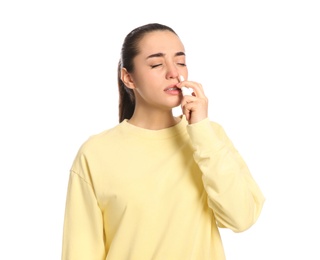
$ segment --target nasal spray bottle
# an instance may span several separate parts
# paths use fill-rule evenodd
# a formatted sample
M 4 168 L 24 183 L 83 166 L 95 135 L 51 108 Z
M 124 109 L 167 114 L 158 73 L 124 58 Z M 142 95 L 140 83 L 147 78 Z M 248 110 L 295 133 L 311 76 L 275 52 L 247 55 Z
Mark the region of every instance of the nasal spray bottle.
M 184 96 L 188 95 L 192 95 L 193 91 L 192 88 L 188 88 L 184 86 L 181 87 L 182 95 Z M 183 80 L 184 82 L 184 78 L 181 74 L 179 78 L 181 83 Z

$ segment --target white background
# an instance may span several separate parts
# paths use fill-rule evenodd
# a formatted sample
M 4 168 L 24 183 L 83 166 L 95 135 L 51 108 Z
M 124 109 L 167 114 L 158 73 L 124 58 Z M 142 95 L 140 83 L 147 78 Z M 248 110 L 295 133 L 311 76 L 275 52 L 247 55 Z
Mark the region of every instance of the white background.
M 319 186 L 320 162 L 319 114 L 320 60 L 320 10 L 316 1 L 307 0 L 295 1 L 273 0 L 265 1 L 188 1 L 184 0 L 140 1 L 5 1 L 0 2 L 0 111 L 1 115 L 0 156 L 0 205 L 1 209 L 0 234 L 1 241 L 0 259 L 26 259 L 53 260 L 60 259 L 64 210 L 69 168 L 80 145 L 90 136 L 118 123 L 117 64 L 123 39 L 133 28 L 149 22 L 159 22 L 170 26 L 178 33 L 186 48 L 190 79 L 202 83 L 210 100 L 210 118 L 222 124 L 230 138 L 243 156 L 266 197 L 266 202 L 259 220 L 253 227 L 245 232 L 236 234 L 228 230 L 221 230 L 228 260 L 247 260 L 320 259 L 320 215 L 319 210 L 320 190 Z

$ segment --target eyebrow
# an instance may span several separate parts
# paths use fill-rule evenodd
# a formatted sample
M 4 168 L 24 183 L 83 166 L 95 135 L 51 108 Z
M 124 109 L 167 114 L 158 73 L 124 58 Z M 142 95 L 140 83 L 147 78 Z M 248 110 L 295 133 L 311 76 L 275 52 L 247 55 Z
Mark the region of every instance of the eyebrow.
M 158 57 L 164 57 L 165 55 L 166 54 L 159 52 L 161 53 L 150 54 L 152 55 L 147 56 L 147 57 L 146 59 Z M 178 52 L 174 55 L 175 57 L 180 56 L 185 56 L 185 53 L 183 52 Z

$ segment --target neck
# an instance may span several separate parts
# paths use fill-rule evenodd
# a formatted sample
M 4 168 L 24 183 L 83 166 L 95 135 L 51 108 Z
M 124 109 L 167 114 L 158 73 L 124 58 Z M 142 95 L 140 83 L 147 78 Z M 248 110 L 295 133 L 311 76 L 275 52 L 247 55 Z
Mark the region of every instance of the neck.
M 172 113 L 172 110 L 166 111 L 143 111 L 135 110 L 133 115 L 128 122 L 133 125 L 143 128 L 151 130 L 158 130 L 171 127 L 177 124 L 180 120 L 180 118 L 174 117 Z

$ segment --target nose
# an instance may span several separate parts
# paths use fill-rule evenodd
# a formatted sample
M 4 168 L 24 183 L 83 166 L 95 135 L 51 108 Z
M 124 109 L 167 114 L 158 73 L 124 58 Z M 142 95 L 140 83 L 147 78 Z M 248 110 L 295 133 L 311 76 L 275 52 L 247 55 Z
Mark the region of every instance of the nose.
M 167 79 L 178 78 L 180 74 L 179 73 L 178 68 L 174 65 L 176 64 L 167 64 L 167 68 L 166 77 Z

